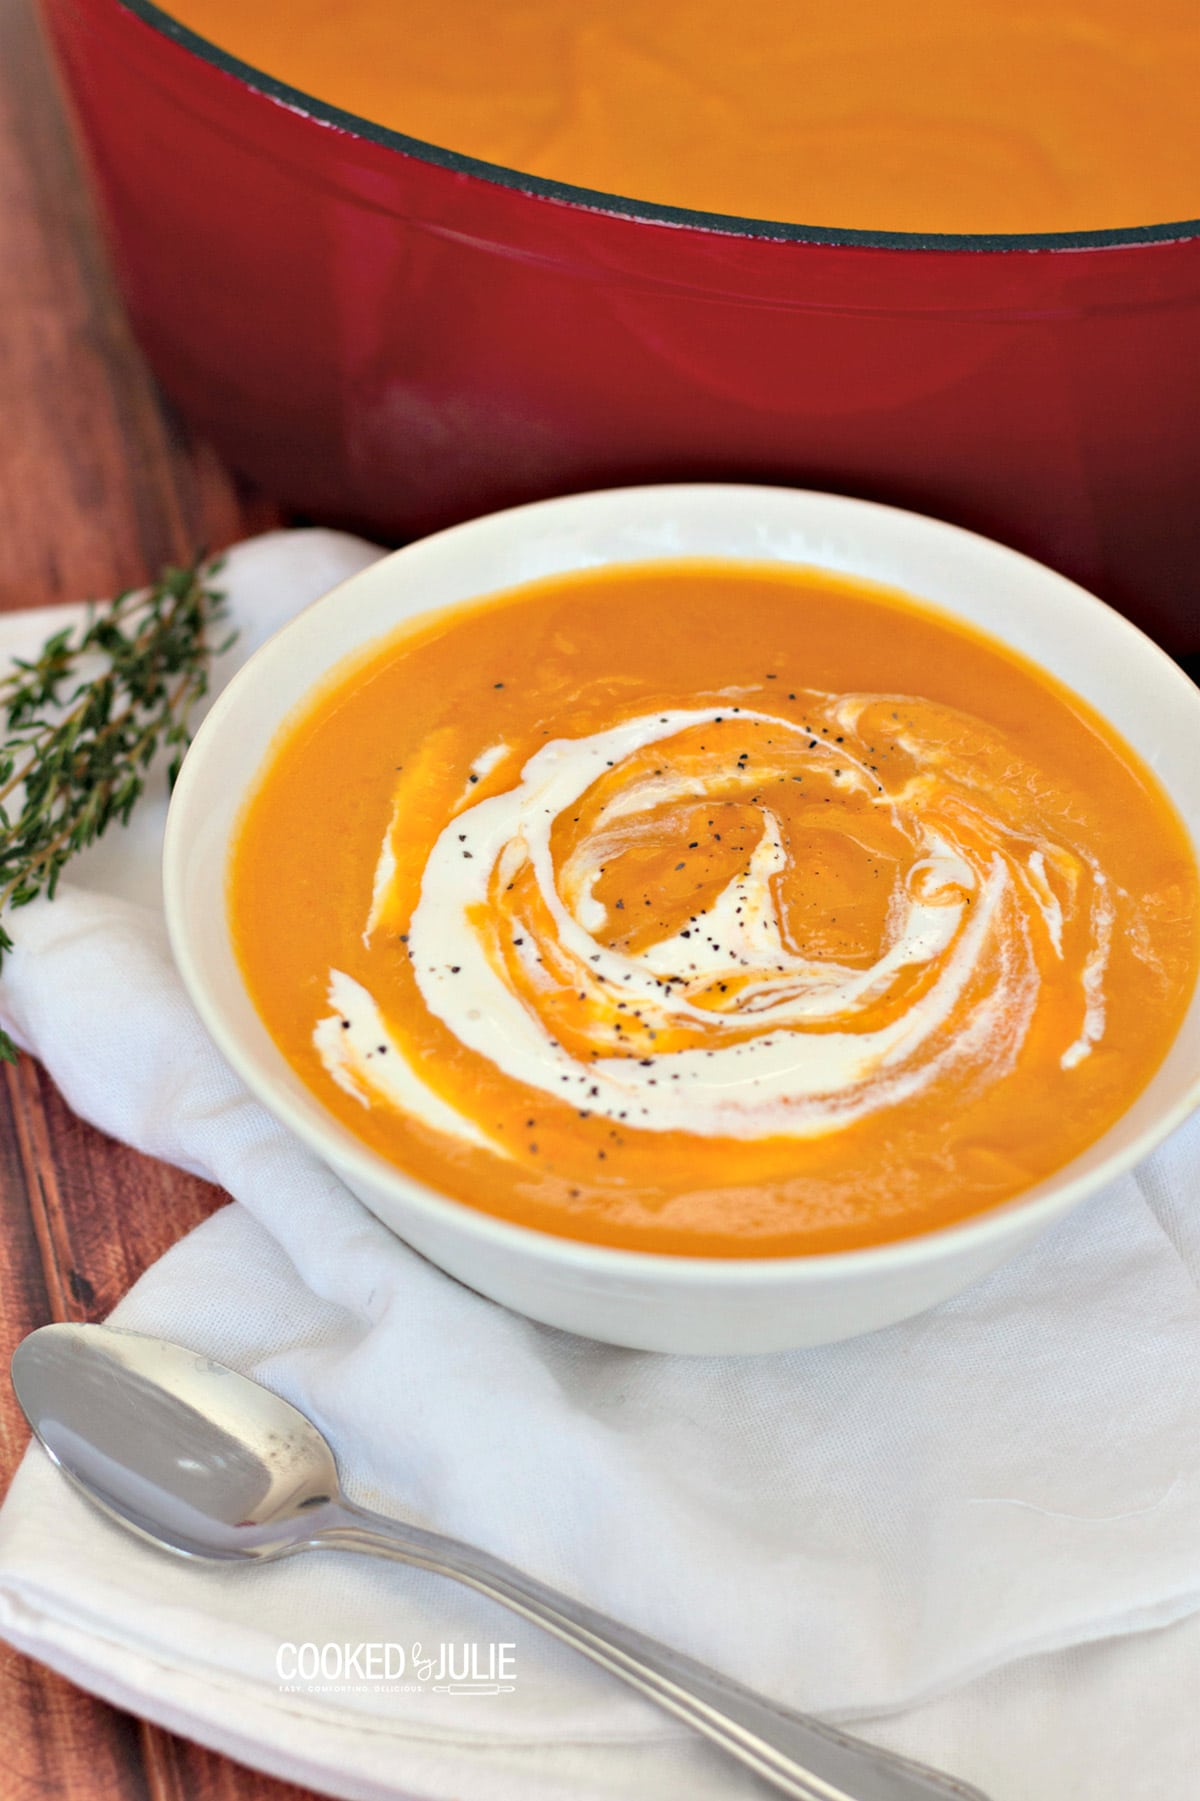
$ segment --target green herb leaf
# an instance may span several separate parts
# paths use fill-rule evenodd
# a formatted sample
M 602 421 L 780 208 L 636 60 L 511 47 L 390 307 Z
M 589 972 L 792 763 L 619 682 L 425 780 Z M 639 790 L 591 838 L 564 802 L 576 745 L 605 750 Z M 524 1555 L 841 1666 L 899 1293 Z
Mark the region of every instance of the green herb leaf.
M 191 711 L 207 690 L 212 649 L 211 628 L 225 613 L 225 598 L 211 583 L 220 566 L 199 556 L 190 566 L 166 568 L 149 590 L 125 592 L 105 606 L 92 607 L 81 627 L 61 630 L 47 640 L 36 660 L 15 659 L 0 680 L 0 705 L 7 733 L 0 747 L 0 913 L 21 907 L 41 895 L 53 898 L 62 870 L 73 855 L 97 839 L 114 819 L 126 824 L 145 786 L 145 771 L 162 745 L 187 746 Z M 0 1060 L 15 1061 L 17 1049 L 0 1029 Z M 13 942 L 0 924 L 0 964 Z M 168 781 L 174 784 L 183 750 L 171 760 Z M 222 634 L 219 649 L 227 649 L 235 634 Z

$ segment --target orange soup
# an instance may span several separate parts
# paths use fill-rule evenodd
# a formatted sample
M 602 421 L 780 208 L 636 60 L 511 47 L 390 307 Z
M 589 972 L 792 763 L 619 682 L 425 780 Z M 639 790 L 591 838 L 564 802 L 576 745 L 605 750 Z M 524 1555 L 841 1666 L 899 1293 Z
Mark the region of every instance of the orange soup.
M 169 10 L 185 25 L 247 63 L 330 104 L 425 142 L 543 178 L 654 203 L 817 226 L 935 233 L 1023 233 L 1139 226 L 1200 216 L 1200 10 L 1194 0 L 922 0 L 919 6 L 892 1 L 758 0 L 732 8 L 720 0 L 524 0 L 520 6 L 450 0 L 175 0 Z
M 1102 1134 L 1147 1083 L 1177 1030 L 1197 976 L 1199 879 L 1185 830 L 1151 774 L 1087 707 L 995 642 L 886 590 L 777 565 L 676 561 L 560 576 L 419 622 L 344 667 L 284 730 L 243 815 L 229 879 L 230 920 L 249 991 L 275 1040 L 315 1095 L 356 1134 L 419 1181 L 487 1212 L 569 1238 L 688 1255 L 771 1256 L 856 1247 L 932 1229 L 1000 1203 L 1060 1167 Z

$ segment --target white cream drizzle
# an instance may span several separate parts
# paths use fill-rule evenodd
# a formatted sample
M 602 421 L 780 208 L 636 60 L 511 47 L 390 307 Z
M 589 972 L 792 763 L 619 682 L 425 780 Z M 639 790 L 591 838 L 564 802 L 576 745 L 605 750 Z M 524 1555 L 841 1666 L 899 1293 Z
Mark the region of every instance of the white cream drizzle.
M 1106 1015 L 1103 984 L 1111 943 L 1115 915 L 1106 877 L 1101 870 L 1095 869 L 1092 911 L 1092 947 L 1085 962 L 1082 978 L 1085 1001 L 1085 1015 L 1080 1035 L 1062 1055 L 1061 1066 L 1065 1069 L 1075 1068 L 1090 1053 L 1092 1048 L 1103 1036 Z
M 487 748 L 476 757 L 465 785 L 459 797 L 458 805 L 460 806 L 470 799 L 473 788 L 493 772 L 505 759 L 510 753 L 510 747 L 502 741 Z
M 639 716 L 588 737 L 549 742 L 527 761 L 515 785 L 459 810 L 431 849 L 408 931 L 408 951 L 424 1003 L 464 1045 L 516 1080 L 587 1112 L 639 1129 L 747 1139 L 828 1132 L 913 1097 L 954 1069 L 995 1081 L 1014 1063 L 1038 1005 L 1040 977 L 1032 930 L 1037 925 L 1059 960 L 1082 869 L 1090 873 L 1090 947 L 1082 978 L 1083 1020 L 1078 1038 L 1061 1054 L 1064 1069 L 1085 1058 L 1104 1033 L 1104 978 L 1112 932 L 1112 907 L 1102 873 L 1081 853 L 1024 838 L 984 809 L 973 777 L 962 783 L 960 817 L 976 828 L 959 843 L 953 810 L 929 804 L 937 789 L 911 730 L 901 737 L 919 772 L 897 791 L 885 791 L 859 747 L 774 715 L 726 707 Z M 767 728 L 825 779 L 836 764 L 841 790 L 886 810 L 913 852 L 889 899 L 881 954 L 867 969 L 802 955 L 788 943 L 776 892 L 789 864 L 779 817 L 760 801 L 761 835 L 739 873 L 679 931 L 632 955 L 597 940 L 610 918 L 595 888 L 625 822 L 665 805 L 714 797 L 712 779 L 691 768 L 637 772 L 598 809 L 590 834 L 556 871 L 551 846 L 553 827 L 597 782 L 645 750 L 730 717 Z M 376 1095 L 463 1141 L 502 1148 L 438 1095 L 413 1067 L 373 997 L 336 970 L 330 976 L 331 1014 L 317 1025 L 313 1041 L 334 1080 L 366 1103 Z M 602 1054 L 577 1058 L 550 1035 L 536 1001 L 566 983 L 608 1020 L 615 998 L 650 1031 L 683 1023 L 715 1038 L 696 1048 L 633 1055 L 605 1027 L 595 1040 Z M 471 915 L 529 867 L 553 926 L 553 943 L 541 943 L 526 924 L 510 942 L 530 992 L 522 996 Z M 846 739 L 878 696 L 804 696 Z M 393 819 L 380 854 L 365 932 L 375 932 L 394 876 Z M 869 1030 L 857 1017 L 922 971 L 911 1001 L 885 1024 Z M 476 758 L 473 774 L 494 772 L 509 751 L 499 744 Z M 733 976 L 728 1004 L 714 1001 L 714 984 Z M 940 754 L 936 782 L 955 788 Z M 728 1043 L 730 1025 L 758 1030 Z
M 500 1150 L 468 1117 L 446 1103 L 422 1078 L 396 1042 L 370 993 L 359 983 L 341 972 L 332 972 L 327 995 L 333 1012 L 318 1022 L 312 1038 L 328 1073 L 341 1089 L 368 1107 L 378 1097 L 417 1117 L 436 1130 L 478 1146 Z

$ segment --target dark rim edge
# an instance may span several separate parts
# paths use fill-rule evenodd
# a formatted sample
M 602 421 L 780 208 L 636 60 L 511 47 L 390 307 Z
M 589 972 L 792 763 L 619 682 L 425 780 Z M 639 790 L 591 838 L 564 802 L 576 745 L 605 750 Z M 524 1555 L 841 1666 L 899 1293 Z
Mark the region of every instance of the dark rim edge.
M 1023 252 L 1092 250 L 1200 238 L 1200 219 L 1103 230 L 1024 234 L 930 234 L 807 226 L 674 207 L 574 186 L 483 161 L 406 135 L 326 103 L 246 63 L 191 30 L 149 0 L 115 0 L 120 7 L 204 61 L 269 98 L 349 134 L 449 170 L 544 199 L 617 217 L 737 237 L 871 249 L 919 251 Z

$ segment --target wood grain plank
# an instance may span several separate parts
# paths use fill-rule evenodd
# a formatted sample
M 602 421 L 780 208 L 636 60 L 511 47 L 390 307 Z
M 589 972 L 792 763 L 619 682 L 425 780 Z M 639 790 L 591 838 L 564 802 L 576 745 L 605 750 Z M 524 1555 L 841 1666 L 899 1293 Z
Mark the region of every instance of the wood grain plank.
M 315 1801 L 312 1792 L 262 1775 L 178 1736 L 165 1734 L 143 1723 L 147 1754 L 144 1765 L 151 1777 L 150 1801 Z
M 131 336 L 111 274 L 31 0 L 0 1 L 0 608 L 106 594 L 146 581 L 164 561 L 180 559 L 201 544 L 214 548 L 280 522 L 274 505 L 236 481 L 206 446 L 195 441 L 162 399 Z M 208 1186 L 113 1143 L 74 1118 L 42 1069 L 26 1058 L 0 1082 L 0 1354 L 4 1369 L 18 1339 L 46 1319 L 102 1317 L 143 1269 L 224 1198 Z M 0 1801 L 46 1796 L 105 1801 L 305 1801 L 303 1790 L 271 1780 L 104 1705 L 38 1665 L 0 1645 Z M 0 1487 L 6 1487 L 28 1437 L 7 1381 L 0 1380 Z
M 188 555 L 198 544 L 214 548 L 277 522 L 276 508 L 232 479 L 209 448 L 195 442 L 165 405 L 132 337 L 109 267 L 60 91 L 31 0 L 0 0 L 0 416 L 0 605 L 11 606 L 110 593 L 142 581 L 165 561 Z
M 140 1722 L 88 1696 L 55 1673 L 0 1644 L 0 1693 L 3 1705 L 2 1746 L 5 1760 L 0 1769 L 0 1794 L 8 1801 L 32 1801 L 35 1796 L 61 1801 L 153 1801 L 146 1772 Z M 251 1793 L 247 1787 L 241 1801 L 268 1801 L 268 1791 Z
M 20 1337 L 47 1318 L 101 1319 L 147 1266 L 227 1198 L 218 1189 L 103 1136 L 74 1117 L 40 1065 L 24 1056 L 16 1068 L 6 1068 L 0 1122 L 0 1216 L 18 1227 L 0 1232 L 0 1294 L 5 1300 L 0 1348 L 4 1368 Z M 85 1796 L 99 1801 L 307 1801 L 308 1792 L 269 1778 L 94 1700 L 50 1672 L 0 1645 L 0 1739 L 15 1738 L 19 1760 L 7 1770 L 0 1764 L 0 1797 L 7 1801 L 26 1795 Z M 0 1412 L 0 1480 L 15 1467 L 27 1435 L 7 1383 Z
M 31 1797 L 88 1796 L 100 1801 L 151 1801 L 138 1723 L 82 1693 L 60 1677 L 0 1643 L 0 1795 L 7 1801 L 24 1801 Z M 5 1370 L 18 1341 L 53 1312 L 31 1210 L 28 1206 L 20 1129 L 12 1106 L 16 1072 L 9 1069 L 0 1085 L 0 1367 Z M 5 1486 L 23 1453 L 28 1433 L 9 1384 L 0 1380 L 0 1485 Z
M 49 1308 L 54 1318 L 87 1320 L 104 1318 L 139 1275 L 177 1240 L 228 1198 L 205 1182 L 141 1154 L 92 1129 L 72 1113 L 40 1065 L 25 1056 L 8 1077 L 15 1131 L 33 1223 L 41 1256 Z
M 21 1337 L 49 1318 L 102 1318 L 140 1272 L 225 1199 L 219 1190 L 107 1139 L 74 1117 L 38 1063 L 24 1057 L 16 1068 L 6 1067 L 0 1091 L 0 1363 L 4 1369 Z M 308 1801 L 308 1792 L 263 1776 L 95 1700 L 52 1672 L 0 1643 L 0 1799 L 22 1801 L 29 1797 L 86 1797 L 88 1801 Z M 8 1382 L 0 1383 L 0 1485 L 5 1487 L 24 1450 L 28 1433 Z

